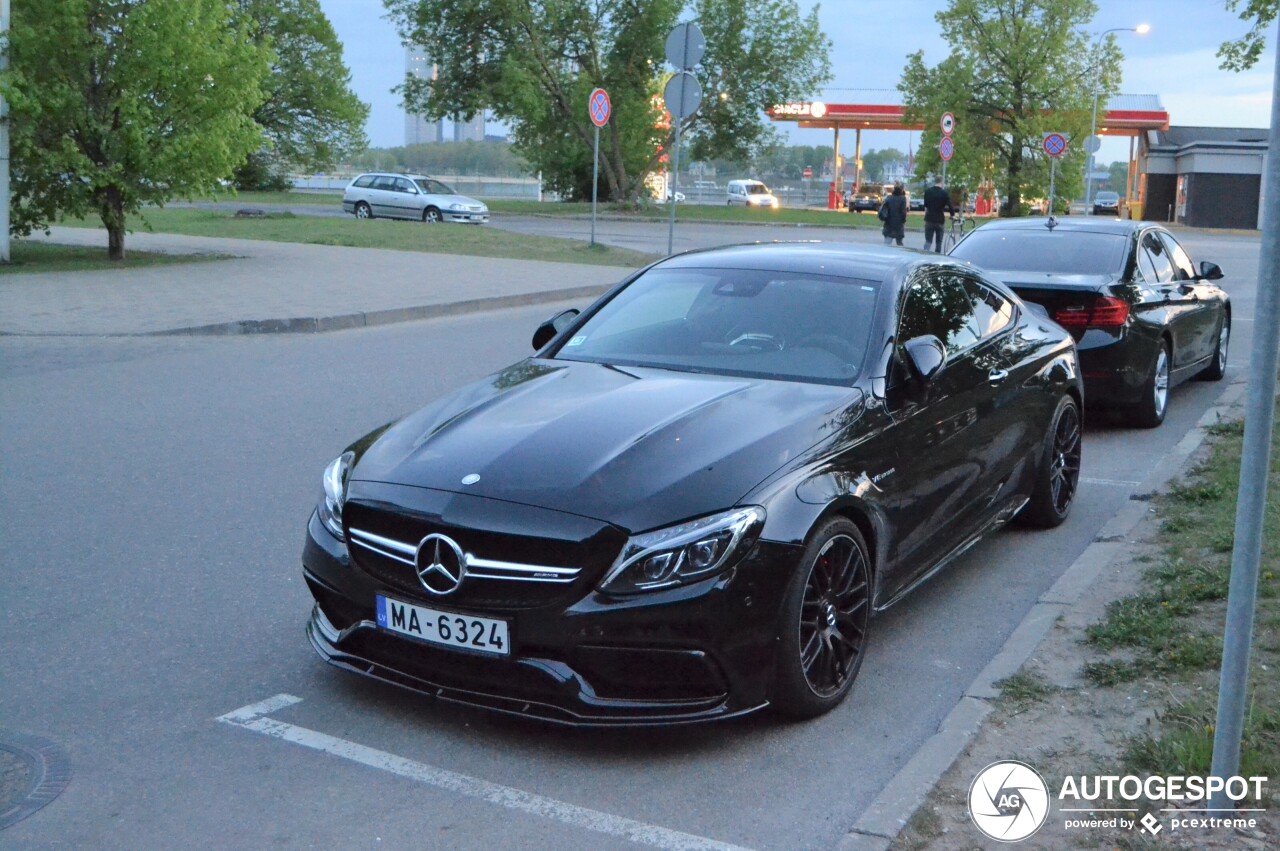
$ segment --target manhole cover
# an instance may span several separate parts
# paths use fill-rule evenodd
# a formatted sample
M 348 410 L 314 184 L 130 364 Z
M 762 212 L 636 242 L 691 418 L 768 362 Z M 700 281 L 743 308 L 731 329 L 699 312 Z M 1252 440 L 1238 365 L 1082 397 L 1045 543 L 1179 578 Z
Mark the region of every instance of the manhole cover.
M 64 790 L 70 779 L 70 761 L 64 752 L 53 742 L 39 737 L 23 735 L 0 730 L 0 830 L 5 828 L 34 813 L 53 800 Z

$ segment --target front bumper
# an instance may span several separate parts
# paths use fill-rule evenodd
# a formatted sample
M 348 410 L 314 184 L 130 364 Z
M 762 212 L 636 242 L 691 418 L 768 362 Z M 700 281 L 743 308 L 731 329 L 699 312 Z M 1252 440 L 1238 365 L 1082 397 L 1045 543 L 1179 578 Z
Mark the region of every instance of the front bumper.
M 510 610 L 465 609 L 391 587 L 352 564 L 345 545 L 328 534 L 313 513 L 303 554 L 304 578 L 316 602 L 306 632 L 314 648 L 329 664 L 453 702 L 569 725 L 651 725 L 705 721 L 741 715 L 767 705 L 773 670 L 778 608 L 801 547 L 762 541 L 729 573 L 692 585 L 625 598 L 605 596 L 592 589 L 569 603 Z M 426 606 L 509 620 L 513 653 L 510 657 L 494 657 L 429 645 L 377 627 L 374 596 L 380 594 Z
M 489 213 L 457 212 L 446 210 L 441 212 L 443 220 L 447 222 L 462 223 L 485 224 L 489 222 Z

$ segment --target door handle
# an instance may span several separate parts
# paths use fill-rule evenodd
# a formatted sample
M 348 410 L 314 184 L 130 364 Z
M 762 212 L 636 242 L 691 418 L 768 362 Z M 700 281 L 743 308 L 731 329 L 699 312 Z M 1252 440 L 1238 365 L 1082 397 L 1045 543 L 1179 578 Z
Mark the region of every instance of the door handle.
M 995 385 L 1004 381 L 1008 376 L 1008 371 L 1001 369 L 990 370 L 988 377 L 989 384 Z

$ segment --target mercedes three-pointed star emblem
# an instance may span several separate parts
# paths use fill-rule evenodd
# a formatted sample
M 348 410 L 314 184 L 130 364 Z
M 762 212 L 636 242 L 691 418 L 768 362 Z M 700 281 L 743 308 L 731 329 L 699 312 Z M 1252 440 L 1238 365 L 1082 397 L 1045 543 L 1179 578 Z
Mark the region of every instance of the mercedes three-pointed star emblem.
M 443 596 L 454 592 L 460 587 L 466 575 L 466 557 L 459 545 L 449 537 L 439 534 L 432 534 L 423 538 L 418 546 L 415 558 L 415 568 L 420 583 L 425 590 L 434 595 Z

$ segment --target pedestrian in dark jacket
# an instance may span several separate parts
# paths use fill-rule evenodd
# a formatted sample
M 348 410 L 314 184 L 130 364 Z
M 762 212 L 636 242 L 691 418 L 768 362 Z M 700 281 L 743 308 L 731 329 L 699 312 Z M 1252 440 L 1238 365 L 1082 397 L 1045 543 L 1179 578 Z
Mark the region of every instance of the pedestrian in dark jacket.
M 924 192 L 924 224 L 925 239 L 924 250 L 929 251 L 932 242 L 934 252 L 941 254 L 945 219 L 944 214 L 955 215 L 955 210 L 951 202 L 949 192 L 942 187 L 942 179 L 938 176 L 933 185 Z
M 896 181 L 892 193 L 883 201 L 881 217 L 884 222 L 882 230 L 886 245 L 895 244 L 902 247 L 905 234 L 905 224 L 907 216 L 907 201 L 903 184 Z

